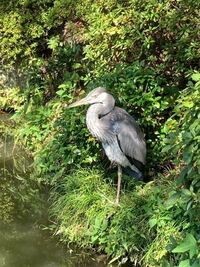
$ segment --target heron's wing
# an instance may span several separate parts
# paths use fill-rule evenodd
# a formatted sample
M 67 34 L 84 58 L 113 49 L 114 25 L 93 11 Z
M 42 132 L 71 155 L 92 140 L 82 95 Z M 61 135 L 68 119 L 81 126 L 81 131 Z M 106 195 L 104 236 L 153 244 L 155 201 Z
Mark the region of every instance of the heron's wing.
M 140 165 L 144 165 L 145 163 L 146 151 L 146 145 L 144 140 L 144 136 L 141 130 L 136 122 L 127 112 L 120 108 L 116 107 L 115 108 L 110 114 L 109 119 L 111 123 L 112 132 L 116 135 L 118 142 L 119 145 L 122 151 L 128 158 L 132 164 L 136 165 L 137 168 Z

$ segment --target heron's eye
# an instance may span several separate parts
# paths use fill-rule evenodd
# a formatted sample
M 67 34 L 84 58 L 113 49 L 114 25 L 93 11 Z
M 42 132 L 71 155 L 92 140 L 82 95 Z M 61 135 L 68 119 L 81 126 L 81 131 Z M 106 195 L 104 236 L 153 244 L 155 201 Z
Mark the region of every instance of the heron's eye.
M 91 98 L 95 98 L 99 96 L 96 94 L 95 94 L 91 96 Z

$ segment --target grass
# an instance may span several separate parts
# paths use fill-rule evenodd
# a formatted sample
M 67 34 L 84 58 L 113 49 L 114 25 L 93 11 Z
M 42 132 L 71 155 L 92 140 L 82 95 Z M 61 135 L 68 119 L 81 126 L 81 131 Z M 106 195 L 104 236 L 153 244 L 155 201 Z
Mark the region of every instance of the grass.
M 104 176 L 102 171 L 97 169 L 88 170 L 86 169 L 80 169 L 72 175 L 65 176 L 58 186 L 52 192 L 52 200 L 51 213 L 54 223 L 51 227 L 55 235 L 58 235 L 62 241 L 68 243 L 72 242 L 84 247 L 95 247 L 98 251 L 106 253 L 112 261 L 119 260 L 123 262 L 130 260 L 136 264 L 144 264 L 141 266 L 158 266 L 167 255 L 166 247 L 169 241 L 170 235 L 176 235 L 178 230 L 164 204 L 169 192 L 173 186 L 174 181 L 165 176 L 161 176 L 155 181 L 150 182 L 146 184 L 136 182 L 132 179 L 121 194 L 120 206 L 115 205 L 116 188 L 114 187 L 111 179 Z

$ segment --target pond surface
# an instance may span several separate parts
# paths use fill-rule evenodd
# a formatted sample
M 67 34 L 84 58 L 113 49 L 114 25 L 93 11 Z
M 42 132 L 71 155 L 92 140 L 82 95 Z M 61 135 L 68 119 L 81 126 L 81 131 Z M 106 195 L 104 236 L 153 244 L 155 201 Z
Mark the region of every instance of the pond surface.
M 22 222 L 22 221 L 20 222 L 15 222 L 5 225 L 0 225 L 0 266 L 3 267 L 91 267 L 102 267 L 106 265 L 97 261 L 97 258 L 93 257 L 92 255 L 85 252 L 77 251 L 73 251 L 66 247 L 57 244 L 57 242 L 49 237 L 45 232 L 38 228 L 38 226 L 31 223 Z
M 15 154 L 21 155 L 24 153 L 20 148 L 14 147 L 14 143 L 11 137 L 6 138 L 0 135 L 0 215 L 0 267 L 105 267 L 106 264 L 99 260 L 100 256 L 76 249 L 69 248 L 60 244 L 56 240 L 52 238 L 49 232 L 42 230 L 42 227 L 34 222 L 33 220 L 28 217 L 22 219 L 9 217 L 9 212 L 13 212 L 12 198 L 9 197 L 10 184 L 15 186 L 14 180 L 17 180 L 18 171 L 15 167 L 15 163 L 16 159 Z M 8 120 L 8 116 L 0 114 L 0 125 Z M 20 174 L 26 177 L 26 172 L 19 170 Z M 22 160 L 22 165 L 28 164 Z

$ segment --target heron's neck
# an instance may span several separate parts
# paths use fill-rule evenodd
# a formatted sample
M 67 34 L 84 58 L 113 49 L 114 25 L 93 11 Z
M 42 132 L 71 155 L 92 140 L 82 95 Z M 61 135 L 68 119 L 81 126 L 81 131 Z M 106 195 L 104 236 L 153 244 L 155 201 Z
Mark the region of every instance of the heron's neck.
M 97 103 L 90 106 L 87 112 L 86 119 L 87 126 L 92 135 L 101 141 L 104 141 L 105 133 L 109 131 L 108 126 L 102 118 L 103 117 L 109 114 L 113 109 L 115 105 L 115 102 L 113 96 L 112 99 L 110 97 L 109 101 L 105 101 L 102 103 Z

